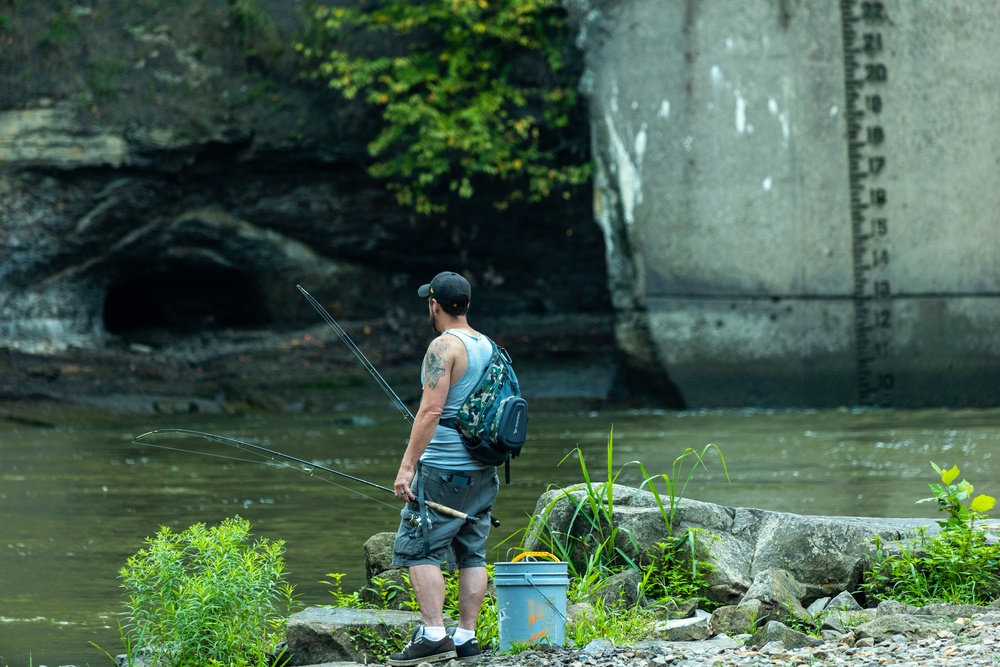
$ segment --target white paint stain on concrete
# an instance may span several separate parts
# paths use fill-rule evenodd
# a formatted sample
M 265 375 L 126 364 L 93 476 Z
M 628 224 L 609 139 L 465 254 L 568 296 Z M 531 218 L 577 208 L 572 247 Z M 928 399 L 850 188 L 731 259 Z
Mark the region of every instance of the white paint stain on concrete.
M 777 119 L 781 130 L 782 138 L 782 146 L 787 149 L 790 136 L 790 124 L 787 111 L 781 111 L 775 98 L 769 98 L 768 105 L 769 112 Z
M 764 192 L 769 192 L 772 188 L 772 180 L 771 176 L 768 176 L 763 180 L 762 185 Z
M 639 131 L 636 135 L 634 143 L 634 148 L 636 156 L 636 163 L 638 166 L 638 170 L 641 171 L 643 160 L 647 145 L 647 123 L 643 122 Z
M 710 72 L 710 76 L 713 87 L 728 87 L 728 83 L 723 75 L 720 67 L 716 65 L 712 65 Z
M 737 133 L 742 134 L 747 133 L 746 112 L 746 100 L 742 96 L 738 89 L 735 93 L 735 124 Z
M 633 140 L 634 160 L 620 133 L 611 114 L 605 114 L 605 121 L 607 128 L 611 154 L 614 164 L 614 170 L 617 177 L 617 188 L 621 203 L 624 219 L 627 225 L 631 226 L 634 221 L 634 214 L 636 207 L 642 203 L 642 180 L 641 173 L 643 160 L 647 145 L 646 122 L 639 130 Z
M 657 113 L 657 117 L 665 120 L 669 118 L 671 107 L 669 100 L 663 100 Z

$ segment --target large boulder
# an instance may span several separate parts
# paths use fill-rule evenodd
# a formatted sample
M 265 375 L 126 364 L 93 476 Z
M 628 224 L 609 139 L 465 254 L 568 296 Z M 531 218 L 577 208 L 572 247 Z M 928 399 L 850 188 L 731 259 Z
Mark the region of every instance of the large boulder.
M 286 623 L 286 642 L 290 665 L 311 665 L 335 662 L 351 662 L 367 664 L 381 656 L 379 647 L 392 639 L 410 635 L 420 621 L 420 613 L 395 610 L 384 610 L 311 607 L 290 616 Z
M 678 499 L 673 516 L 673 534 L 695 530 L 701 555 L 710 565 L 708 598 L 723 604 L 735 604 L 743 598 L 759 574 L 771 570 L 783 570 L 803 587 L 802 601 L 855 590 L 860 581 L 875 538 L 891 544 L 920 527 L 932 534 L 938 527 L 930 520 L 808 516 L 748 508 L 733 508 L 687 499 Z M 667 520 L 671 512 L 665 498 L 663 510 L 651 492 L 620 485 L 612 485 L 611 525 L 605 525 L 605 535 L 617 528 L 615 546 L 631 558 L 641 561 L 646 559 L 651 547 L 671 535 Z M 536 504 L 535 515 L 546 517 L 545 523 L 555 531 L 581 538 L 590 530 L 594 521 L 607 523 L 607 516 L 594 518 L 587 502 L 588 491 L 584 485 L 547 491 Z M 535 536 L 529 535 L 525 545 L 530 550 L 543 549 L 545 545 Z M 581 547 L 572 557 L 583 565 L 586 555 Z

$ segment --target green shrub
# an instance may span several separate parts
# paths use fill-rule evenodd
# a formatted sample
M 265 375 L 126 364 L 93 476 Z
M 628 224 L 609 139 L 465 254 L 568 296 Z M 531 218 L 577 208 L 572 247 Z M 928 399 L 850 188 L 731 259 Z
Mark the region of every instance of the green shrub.
M 250 523 L 237 516 L 211 528 L 199 523 L 178 534 L 163 526 L 154 538 L 145 539 L 148 546 L 129 558 L 119 573 L 128 596 L 126 619 L 122 626 L 129 646 L 154 652 L 155 664 L 170 667 L 226 665 L 241 666 L 270 666 L 274 660 L 273 652 L 283 635 L 284 617 L 277 613 L 280 604 L 286 612 L 291 609 L 293 587 L 284 581 L 284 541 L 272 541 L 262 538 L 250 544 Z
M 974 487 L 964 479 L 957 484 L 953 483 L 959 474 L 959 468 L 943 469 L 932 463 L 941 480 L 940 484 L 929 484 L 934 496 L 916 502 L 936 502 L 940 511 L 948 513 L 948 518 L 939 522 L 941 533 L 929 536 L 926 529 L 918 531 L 915 539 L 899 543 L 899 552 L 887 553 L 882 541 L 876 539 L 871 568 L 865 572 L 862 590 L 877 599 L 890 599 L 920 606 L 935 602 L 958 604 L 987 604 L 1000 598 L 1000 544 L 989 544 L 983 531 L 976 527 L 976 521 L 984 518 L 995 502 L 991 496 L 981 495 L 973 497 Z
M 369 145 L 369 152 L 378 161 L 368 169 L 373 176 L 386 179 L 399 204 L 423 214 L 444 213 L 449 196 L 471 197 L 477 185 L 487 180 L 507 187 L 494 203 L 500 211 L 517 201 L 536 201 L 557 193 L 569 197 L 569 188 L 587 181 L 591 171 L 586 147 L 567 131 L 577 103 L 574 74 L 565 70 L 563 51 L 570 42 L 559 0 L 386 0 L 331 8 L 311 2 L 307 13 L 308 33 L 297 46 L 313 73 L 350 99 L 360 94 L 385 120 L 384 128 Z M 388 46 L 373 54 L 373 34 L 386 35 L 378 41 Z

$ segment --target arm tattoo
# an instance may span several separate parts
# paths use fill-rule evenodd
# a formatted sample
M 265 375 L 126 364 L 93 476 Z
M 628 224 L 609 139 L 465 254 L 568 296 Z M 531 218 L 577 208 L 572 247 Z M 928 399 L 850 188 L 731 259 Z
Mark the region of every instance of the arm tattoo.
M 431 343 L 425 358 L 424 369 L 425 382 L 429 388 L 436 388 L 439 382 L 447 373 L 445 355 L 447 349 L 446 345 L 437 341 Z

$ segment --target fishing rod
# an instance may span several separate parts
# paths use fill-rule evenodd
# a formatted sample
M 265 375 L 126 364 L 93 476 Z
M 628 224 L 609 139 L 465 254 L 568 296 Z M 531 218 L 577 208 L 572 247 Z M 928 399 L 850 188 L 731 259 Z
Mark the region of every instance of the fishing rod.
M 297 288 L 328 324 L 337 332 L 341 339 L 355 355 L 376 381 L 408 422 L 413 423 L 414 417 L 408 408 L 393 390 L 386 380 L 379 374 L 377 370 L 344 330 L 321 304 L 305 290 L 302 286 L 297 284 Z
M 392 389 L 388 383 L 378 372 L 372 364 L 344 330 L 321 304 L 304 289 L 301 285 L 297 284 L 297 288 L 329 325 L 337 332 L 341 339 L 369 372 L 410 424 L 414 422 L 414 417 L 405 404 Z M 491 524 L 496 527 L 500 525 L 500 521 L 491 515 Z
M 167 428 L 154 430 L 131 438 L 133 444 L 169 449 L 144 440 L 153 436 L 173 434 L 199 437 L 255 454 L 271 462 L 282 460 L 304 466 L 302 470 L 312 476 L 314 471 L 318 470 L 345 478 L 394 495 L 394 490 L 370 481 L 322 465 L 238 439 L 194 430 L 178 428 Z M 476 524 L 480 518 L 432 501 L 424 500 L 426 506 L 443 514 L 464 520 L 469 523 Z M 492 525 L 499 525 L 495 518 L 491 517 Z M 203 452 L 190 452 L 195 453 L 209 454 Z

